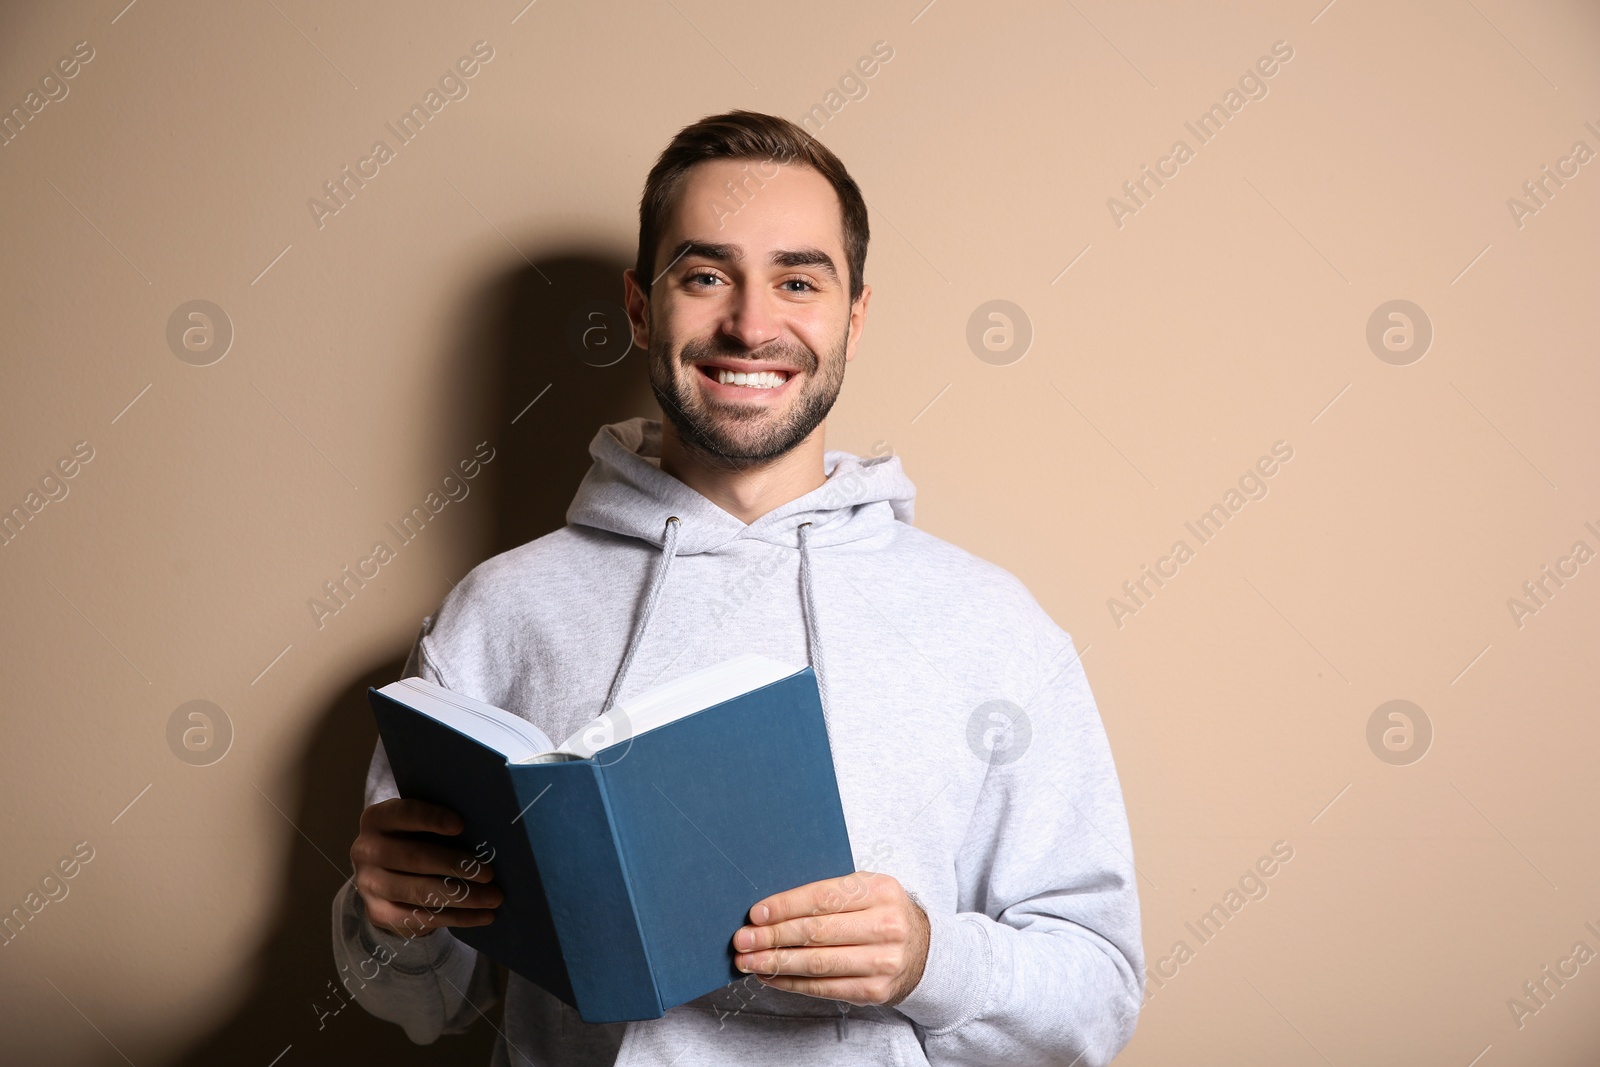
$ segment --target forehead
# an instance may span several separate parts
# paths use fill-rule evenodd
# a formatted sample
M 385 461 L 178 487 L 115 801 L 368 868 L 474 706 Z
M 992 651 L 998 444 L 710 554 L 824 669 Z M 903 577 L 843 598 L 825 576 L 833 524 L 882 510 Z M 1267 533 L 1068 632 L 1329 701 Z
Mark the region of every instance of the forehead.
M 748 254 L 807 245 L 828 250 L 844 270 L 842 212 L 839 199 L 830 182 L 816 170 L 803 164 L 782 165 L 763 160 L 716 160 L 695 165 L 687 174 L 661 234 L 660 247 L 672 247 L 685 239 L 741 245 Z

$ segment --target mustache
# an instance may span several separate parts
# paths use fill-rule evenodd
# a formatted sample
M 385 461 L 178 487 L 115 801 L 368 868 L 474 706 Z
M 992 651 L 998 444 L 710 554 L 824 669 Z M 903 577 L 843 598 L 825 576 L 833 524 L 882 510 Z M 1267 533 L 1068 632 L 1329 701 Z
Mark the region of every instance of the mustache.
M 697 340 L 686 341 L 679 353 L 679 361 L 686 367 L 704 359 L 715 357 L 733 360 L 766 361 L 778 362 L 807 374 L 815 374 L 820 363 L 815 353 L 802 344 L 776 341 L 754 351 L 721 340 Z

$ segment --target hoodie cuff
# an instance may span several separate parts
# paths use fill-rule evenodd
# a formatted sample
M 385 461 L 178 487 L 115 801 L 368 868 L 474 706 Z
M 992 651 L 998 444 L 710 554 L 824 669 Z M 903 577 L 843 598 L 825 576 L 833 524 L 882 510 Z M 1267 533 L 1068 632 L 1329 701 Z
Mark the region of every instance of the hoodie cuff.
M 435 930 L 423 935 L 412 937 L 394 934 L 372 925 L 369 921 L 363 920 L 360 938 L 362 948 L 369 955 L 387 963 L 397 973 L 418 974 L 440 970 L 456 947 L 447 930 Z
M 444 929 L 436 929 L 421 935 L 396 934 L 373 925 L 366 916 L 363 899 L 353 886 L 347 884 L 345 931 L 347 939 L 353 940 L 363 953 L 399 973 L 418 974 L 439 970 L 459 943 Z
M 929 1033 L 943 1033 L 960 1026 L 978 1014 L 987 1001 L 991 984 L 991 952 L 988 934 L 983 925 L 985 917 L 975 914 L 946 915 L 929 913 L 930 937 L 928 955 L 919 984 L 895 1008 Z

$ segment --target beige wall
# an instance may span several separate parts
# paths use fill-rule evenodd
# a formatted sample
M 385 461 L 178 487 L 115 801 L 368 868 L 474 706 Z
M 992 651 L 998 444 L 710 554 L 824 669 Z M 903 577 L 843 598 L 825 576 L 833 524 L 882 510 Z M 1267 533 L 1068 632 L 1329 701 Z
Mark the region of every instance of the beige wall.
M 373 730 L 362 693 L 396 676 L 418 621 L 476 561 L 559 525 L 598 423 L 652 410 L 636 352 L 611 367 L 586 365 L 567 332 L 586 301 L 618 299 L 645 170 L 672 132 L 701 115 L 739 105 L 798 118 L 881 40 L 894 55 L 822 129 L 872 203 L 872 318 L 829 432 L 834 448 L 895 450 L 920 488 L 918 524 L 1016 572 L 1079 645 L 1119 762 L 1136 846 L 1153 992 L 1124 1064 L 1458 1064 L 1580 1064 L 1600 1042 L 1600 963 L 1587 964 L 1519 1027 L 1507 1000 L 1582 943 L 1600 952 L 1595 694 L 1600 562 L 1587 562 L 1535 612 L 1516 619 L 1507 601 L 1580 543 L 1600 552 L 1595 420 L 1600 161 L 1586 163 L 1536 212 L 1507 206 L 1545 166 L 1600 147 L 1599 13 L 1583 2 L 1235 3 L 1179 12 L 1171 3 L 800 5 L 494 3 L 7 4 L 0 21 L 0 108 L 18 107 L 79 41 L 94 53 L 0 152 L 5 227 L 0 506 L 20 505 L 61 458 L 93 452 L 0 555 L 6 656 L 0 909 L 16 908 L 78 843 L 92 858 L 0 953 L 0 1047 L 32 1064 L 269 1063 L 363 1062 L 485 1062 L 490 1028 L 422 1050 L 353 1007 L 331 1016 L 328 902 L 343 876 Z M 365 587 L 319 626 L 306 603 L 486 440 L 496 459 Z M 315 218 L 306 201 L 370 148 L 478 40 L 494 57 L 336 213 Z M 1423 359 L 1396 366 L 1368 347 L 1368 317 L 1396 298 L 1421 306 L 1434 333 Z M 234 334 L 221 361 L 196 367 L 168 346 L 168 319 L 193 299 L 220 306 Z M 1395 766 L 1368 743 L 1368 720 L 1391 699 L 1413 701 L 1432 725 L 1426 759 Z M 220 707 L 233 737 L 220 761 L 186 765 L 168 723 L 192 699 Z M 1185 129 L 1281 40 L 1293 55 L 1207 144 Z M 967 342 L 969 316 L 1002 298 L 1031 322 L 1032 346 L 980 359 Z M 1293 453 L 1207 544 L 1185 530 L 1279 442 Z M 1188 929 L 1278 844 L 1292 855 L 1207 943 Z M 1182 538 L 1194 554 L 1133 614 L 1107 605 Z M 1194 154 L 1142 204 L 1107 205 L 1181 138 Z

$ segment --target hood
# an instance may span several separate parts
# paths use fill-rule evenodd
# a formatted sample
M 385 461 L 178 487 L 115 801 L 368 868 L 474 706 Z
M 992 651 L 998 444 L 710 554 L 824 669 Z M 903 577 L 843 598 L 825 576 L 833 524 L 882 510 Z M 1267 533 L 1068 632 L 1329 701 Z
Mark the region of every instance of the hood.
M 824 457 L 825 484 L 747 525 L 659 467 L 662 427 L 659 420 L 638 417 L 601 427 L 588 448 L 594 463 L 582 482 L 566 515 L 569 524 L 596 528 L 662 546 L 668 516 L 679 517 L 675 554 L 709 553 L 737 539 L 750 538 L 791 548 L 796 546 L 798 527 L 809 522 L 809 543 L 819 548 L 873 536 L 895 521 L 912 523 L 915 488 L 903 471 L 898 456 L 862 458 L 848 452 L 826 451 Z
M 569 524 L 599 529 L 637 539 L 661 548 L 661 557 L 601 713 L 609 715 L 625 685 L 634 658 L 642 643 L 675 557 L 712 552 L 744 537 L 798 550 L 802 606 L 807 637 L 808 663 L 816 675 L 826 727 L 830 703 L 812 574 L 812 550 L 881 534 L 896 521 L 911 522 L 914 489 L 895 456 L 866 459 L 833 450 L 824 454 L 825 484 L 747 525 L 660 468 L 661 421 L 638 417 L 602 427 L 589 446 L 594 461 L 566 514 Z

